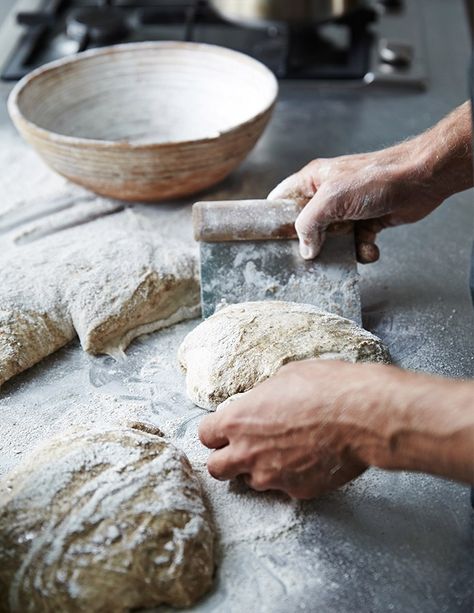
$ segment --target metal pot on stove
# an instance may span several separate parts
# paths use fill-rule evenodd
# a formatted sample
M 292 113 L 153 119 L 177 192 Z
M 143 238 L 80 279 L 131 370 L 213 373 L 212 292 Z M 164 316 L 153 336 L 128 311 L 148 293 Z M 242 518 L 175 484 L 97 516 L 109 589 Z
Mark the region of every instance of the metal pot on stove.
M 210 5 L 226 20 L 253 26 L 265 26 L 273 22 L 285 22 L 294 26 L 303 26 L 345 16 L 361 8 L 367 8 L 367 0 L 209 0 Z

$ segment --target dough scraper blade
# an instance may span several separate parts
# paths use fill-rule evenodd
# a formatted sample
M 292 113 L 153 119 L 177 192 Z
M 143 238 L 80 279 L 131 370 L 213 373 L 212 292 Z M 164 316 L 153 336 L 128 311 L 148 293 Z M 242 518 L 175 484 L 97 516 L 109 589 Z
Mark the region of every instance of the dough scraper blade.
M 295 201 L 237 200 L 232 201 L 198 202 L 193 205 L 193 223 L 195 239 L 200 242 L 200 266 L 202 313 L 205 319 L 227 304 L 250 301 L 277 300 L 306 303 L 361 323 L 361 307 L 353 228 L 352 222 L 329 225 L 326 241 L 320 255 L 314 260 L 303 260 L 299 253 L 294 223 L 302 207 Z

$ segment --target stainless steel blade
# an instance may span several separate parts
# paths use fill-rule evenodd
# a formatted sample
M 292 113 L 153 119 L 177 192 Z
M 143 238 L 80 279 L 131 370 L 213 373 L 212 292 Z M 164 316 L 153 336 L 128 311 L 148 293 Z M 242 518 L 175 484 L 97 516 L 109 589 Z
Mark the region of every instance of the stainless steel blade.
M 211 316 L 220 305 L 257 300 L 281 300 L 312 304 L 318 307 L 361 323 L 361 304 L 353 234 L 329 236 L 318 259 L 306 261 L 300 257 L 297 240 L 245 241 L 238 241 L 215 243 L 201 242 L 201 296 L 204 317 Z

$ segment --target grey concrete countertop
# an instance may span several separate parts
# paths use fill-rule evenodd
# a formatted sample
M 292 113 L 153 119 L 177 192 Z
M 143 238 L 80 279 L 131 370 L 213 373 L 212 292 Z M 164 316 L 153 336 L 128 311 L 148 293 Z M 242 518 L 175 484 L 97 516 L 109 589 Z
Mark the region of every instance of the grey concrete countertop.
M 181 375 L 176 371 L 175 354 L 179 341 L 197 322 L 189 322 L 134 341 L 125 362 L 116 363 L 110 358 L 90 359 L 75 342 L 5 385 L 0 394 L 0 475 L 11 467 L 38 441 L 69 425 L 131 416 L 156 423 L 179 446 L 186 451 L 202 479 L 221 534 L 220 566 L 214 590 L 194 611 L 279 611 L 463 612 L 472 611 L 472 514 L 467 487 L 422 475 L 371 470 L 349 487 L 314 502 L 299 504 L 271 495 L 260 495 L 210 480 L 204 469 L 206 454 L 196 440 L 196 428 L 202 413 L 186 399 Z M 311 159 L 379 148 L 422 131 L 468 97 L 467 76 L 470 48 L 462 0 L 419 0 L 426 38 L 426 63 L 430 74 L 427 92 L 374 88 L 327 87 L 310 82 L 282 82 L 279 102 L 269 129 L 248 160 L 225 182 L 205 195 L 211 198 L 263 197 L 278 181 Z M 474 376 L 474 321 L 468 282 L 474 216 L 472 191 L 455 196 L 424 221 L 385 232 L 380 236 L 381 260 L 376 264 L 360 268 L 364 325 L 384 339 L 397 363 L 403 367 L 454 377 Z M 4 105 L 10 87 L 0 84 L 0 213 L 41 196 L 45 199 L 69 188 L 61 178 L 54 176 L 16 136 L 7 119 Z M 159 227 L 165 216 L 175 220 L 176 231 L 190 241 L 189 203 L 135 207 Z

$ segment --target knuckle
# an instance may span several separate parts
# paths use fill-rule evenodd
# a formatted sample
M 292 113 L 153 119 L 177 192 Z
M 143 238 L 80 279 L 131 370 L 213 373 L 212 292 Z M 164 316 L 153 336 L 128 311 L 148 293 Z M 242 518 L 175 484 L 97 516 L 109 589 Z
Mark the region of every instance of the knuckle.
M 271 199 L 278 199 L 292 196 L 297 189 L 299 182 L 299 173 L 295 173 L 287 177 L 283 180 L 269 193 L 268 198 Z
M 223 418 L 222 425 L 222 430 L 228 435 L 232 434 L 239 430 L 240 424 L 240 420 L 235 416 L 229 413 Z
M 306 169 L 312 172 L 317 171 L 321 164 L 322 160 L 323 159 L 317 158 L 315 158 L 308 163 L 305 168 Z
M 260 457 L 260 453 L 258 449 L 245 443 L 240 445 L 239 445 L 235 452 L 235 461 L 239 463 L 239 465 L 244 466 L 250 471 L 257 463 Z

